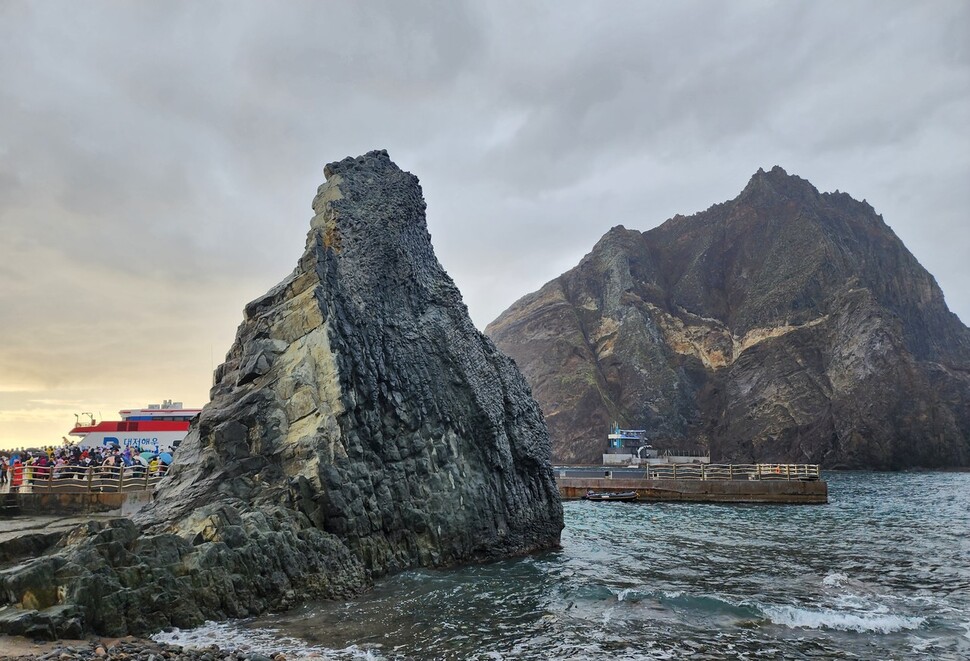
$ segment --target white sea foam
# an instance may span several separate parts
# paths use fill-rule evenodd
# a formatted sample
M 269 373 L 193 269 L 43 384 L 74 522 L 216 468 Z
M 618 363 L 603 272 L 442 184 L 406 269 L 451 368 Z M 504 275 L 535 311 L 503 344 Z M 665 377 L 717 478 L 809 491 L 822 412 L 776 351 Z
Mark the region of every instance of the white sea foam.
M 832 573 L 827 575 L 823 578 L 822 583 L 825 587 L 839 587 L 845 585 L 848 581 L 848 575 L 841 573 Z
M 302 640 L 286 636 L 274 629 L 249 629 L 238 626 L 231 622 L 218 622 L 208 621 L 196 628 L 187 630 L 176 629 L 151 636 L 156 642 L 177 645 L 191 649 L 203 649 L 215 643 L 224 651 L 249 651 L 267 655 L 277 652 L 283 652 L 288 659 L 316 659 L 325 660 L 362 659 L 368 661 L 377 661 L 383 657 L 371 649 L 362 649 L 354 645 L 340 650 L 311 645 Z
M 880 601 L 869 595 L 864 595 L 848 593 L 844 593 L 837 596 L 834 600 L 834 609 L 838 612 L 846 611 L 851 612 L 860 612 L 870 614 L 885 614 L 890 613 L 890 609 L 889 605 Z M 883 599 L 892 598 L 884 596 Z
M 926 618 L 882 613 L 859 613 L 825 609 L 814 610 L 787 606 L 772 606 L 761 609 L 773 623 L 794 628 L 829 629 L 867 633 L 891 633 L 900 631 L 917 629 L 925 622 Z

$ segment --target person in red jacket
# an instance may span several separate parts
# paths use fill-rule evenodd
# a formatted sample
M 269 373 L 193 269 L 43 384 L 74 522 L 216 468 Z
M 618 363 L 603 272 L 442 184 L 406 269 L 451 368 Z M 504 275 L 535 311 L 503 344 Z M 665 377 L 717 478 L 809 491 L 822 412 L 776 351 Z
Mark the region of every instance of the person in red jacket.
M 12 489 L 17 490 L 23 483 L 23 463 L 22 465 L 19 455 L 11 466 L 11 485 Z

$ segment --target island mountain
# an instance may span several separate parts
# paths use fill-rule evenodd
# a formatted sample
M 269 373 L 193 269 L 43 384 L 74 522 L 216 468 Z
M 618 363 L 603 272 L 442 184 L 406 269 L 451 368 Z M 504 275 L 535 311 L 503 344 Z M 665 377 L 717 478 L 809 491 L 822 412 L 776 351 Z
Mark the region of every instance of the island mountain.
M 516 302 L 485 329 L 499 347 L 517 361 L 545 413 L 556 462 L 599 462 L 610 423 L 648 429 L 648 438 L 657 448 L 708 450 L 714 461 L 818 462 L 827 467 L 892 469 L 970 465 L 970 331 L 947 307 L 939 286 L 872 207 L 843 193 L 821 193 L 810 183 L 777 167 L 756 173 L 738 197 L 688 217 L 678 215 L 646 233 L 614 226 L 576 267 Z

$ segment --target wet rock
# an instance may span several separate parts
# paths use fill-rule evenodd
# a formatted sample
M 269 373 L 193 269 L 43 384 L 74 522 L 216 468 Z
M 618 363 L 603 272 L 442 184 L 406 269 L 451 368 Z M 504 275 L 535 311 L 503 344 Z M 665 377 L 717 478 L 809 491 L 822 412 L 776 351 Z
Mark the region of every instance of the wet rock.
M 443 566 L 525 553 L 558 545 L 563 515 L 549 460 L 549 438 L 539 409 L 515 365 L 473 326 L 456 287 L 437 261 L 428 235 L 420 186 L 414 176 L 397 168 L 383 151 L 327 165 L 328 181 L 319 188 L 304 253 L 292 275 L 247 306 L 233 346 L 216 372 L 210 402 L 194 422 L 156 499 L 135 519 L 83 525 L 53 551 L 0 575 L 0 601 L 31 614 L 27 621 L 0 618 L 0 632 L 47 623 L 50 632 L 76 626 L 105 635 L 142 634 L 168 626 L 189 627 L 206 620 L 242 617 L 291 606 L 309 598 L 337 598 L 359 592 L 383 574 L 417 566 Z M 70 613 L 51 609 L 70 604 Z

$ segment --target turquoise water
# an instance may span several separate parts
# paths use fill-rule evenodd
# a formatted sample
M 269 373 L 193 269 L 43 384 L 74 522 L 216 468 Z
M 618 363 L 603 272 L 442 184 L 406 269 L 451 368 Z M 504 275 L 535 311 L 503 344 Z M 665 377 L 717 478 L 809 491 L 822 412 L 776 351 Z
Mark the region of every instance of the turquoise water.
M 526 558 L 452 570 L 407 572 L 382 581 L 373 591 L 347 603 L 315 603 L 291 612 L 250 621 L 206 625 L 198 630 L 165 634 L 163 639 L 184 644 L 220 644 L 269 651 L 285 650 L 288 658 L 465 659 L 970 659 L 970 473 L 827 473 L 831 504 L 820 506 L 771 506 L 566 502 L 563 549 Z

